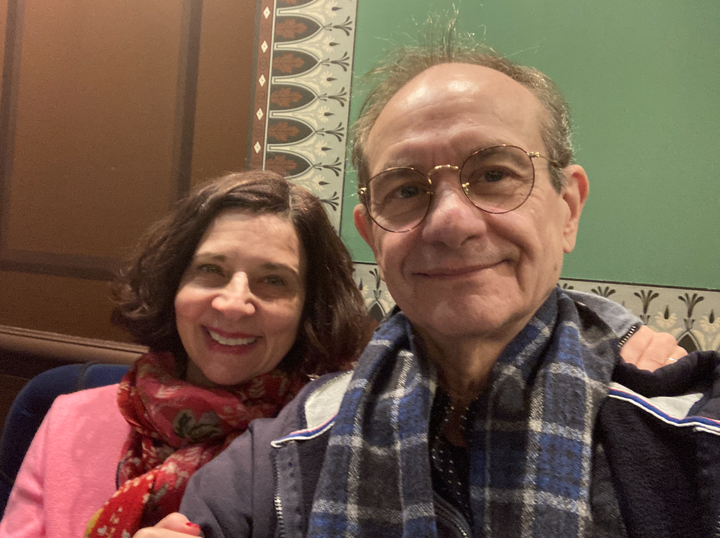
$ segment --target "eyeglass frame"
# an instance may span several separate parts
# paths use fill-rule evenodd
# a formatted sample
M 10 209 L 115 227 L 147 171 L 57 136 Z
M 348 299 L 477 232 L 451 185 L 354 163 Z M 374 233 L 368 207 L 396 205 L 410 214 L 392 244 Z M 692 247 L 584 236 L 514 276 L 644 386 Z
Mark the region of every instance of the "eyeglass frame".
M 500 211 L 490 211 L 482 208 L 474 203 L 467 192 L 468 183 L 461 183 L 462 190 L 469 202 L 477 209 L 489 214 L 505 214 L 514 211 L 523 205 L 533 192 L 536 173 L 533 158 L 544 158 L 549 164 L 559 168 L 563 168 L 559 162 L 538 152 L 529 152 L 518 146 L 510 144 L 499 144 L 473 151 L 463 162 L 459 167 L 455 165 L 447 164 L 435 166 L 426 173 L 412 166 L 392 167 L 382 170 L 368 179 L 365 187 L 358 188 L 357 193 L 365 208 L 369 217 L 381 228 L 391 233 L 407 233 L 418 227 L 426 218 L 432 205 L 432 198 L 434 194 L 433 183 L 430 175 L 439 169 L 457 170 L 459 182 L 462 170 L 467 162 L 479 153 L 496 148 L 515 148 L 526 154 L 529 158 L 533 172 L 532 183 L 527 195 L 520 204 L 511 209 Z M 383 226 L 372 216 L 366 196 L 368 186 L 373 179 L 382 174 L 394 170 L 411 170 L 423 175 L 429 184 L 431 198 L 425 213 L 414 226 L 406 230 L 397 231 L 388 229 Z

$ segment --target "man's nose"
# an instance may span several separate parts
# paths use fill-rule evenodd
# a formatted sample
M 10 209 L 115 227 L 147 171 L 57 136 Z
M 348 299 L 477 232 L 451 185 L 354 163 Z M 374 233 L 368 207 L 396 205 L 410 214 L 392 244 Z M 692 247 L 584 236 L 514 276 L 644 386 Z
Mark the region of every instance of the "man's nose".
M 220 312 L 229 319 L 237 319 L 254 314 L 256 309 L 255 302 L 255 297 L 250 288 L 247 274 L 243 272 L 239 272 L 234 274 L 230 280 L 224 287 L 220 289 L 217 295 L 212 302 L 212 307 Z
M 467 239 L 485 233 L 486 229 L 485 213 L 472 204 L 465 194 L 460 183 L 458 170 L 448 169 L 437 170 L 433 177 L 434 191 L 432 203 L 426 216 L 422 232 L 423 239 L 430 242 L 441 242 L 453 248 L 459 248 Z

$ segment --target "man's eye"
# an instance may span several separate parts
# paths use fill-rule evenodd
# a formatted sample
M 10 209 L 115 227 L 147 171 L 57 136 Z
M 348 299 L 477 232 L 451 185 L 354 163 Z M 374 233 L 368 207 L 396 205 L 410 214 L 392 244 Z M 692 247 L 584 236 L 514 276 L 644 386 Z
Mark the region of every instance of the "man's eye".
M 401 198 L 406 199 L 411 198 L 420 194 L 420 188 L 415 185 L 404 185 L 396 189 L 395 194 L 395 198 Z
M 497 169 L 493 170 L 489 170 L 484 173 L 483 178 L 484 181 L 491 183 L 500 181 L 506 177 L 506 173 L 504 171 Z

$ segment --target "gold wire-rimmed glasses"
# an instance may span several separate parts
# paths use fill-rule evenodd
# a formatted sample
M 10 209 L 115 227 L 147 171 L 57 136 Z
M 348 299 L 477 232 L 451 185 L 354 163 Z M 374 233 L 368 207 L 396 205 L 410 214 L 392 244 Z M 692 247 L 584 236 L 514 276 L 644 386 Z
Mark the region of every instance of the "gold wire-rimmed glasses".
M 529 197 L 534 186 L 535 174 L 533 159 L 542 157 L 555 167 L 561 166 L 556 161 L 537 152 L 528 152 L 514 145 L 498 145 L 474 151 L 460 167 L 448 164 L 436 166 L 426 173 L 412 167 L 393 167 L 382 171 L 369 180 L 366 187 L 358 189 L 358 195 L 365 206 L 371 219 L 380 227 L 390 232 L 401 233 L 408 232 L 415 228 L 423 221 L 431 206 L 433 194 L 432 174 L 437 170 L 446 169 L 458 171 L 463 192 L 471 203 L 482 211 L 493 214 L 508 213 L 520 207 Z

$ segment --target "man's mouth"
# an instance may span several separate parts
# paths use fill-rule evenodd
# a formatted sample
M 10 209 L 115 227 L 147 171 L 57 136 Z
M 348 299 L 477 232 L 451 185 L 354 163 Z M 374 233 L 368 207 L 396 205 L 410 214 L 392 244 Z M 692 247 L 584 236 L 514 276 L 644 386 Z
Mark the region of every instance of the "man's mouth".
M 487 263 L 457 267 L 442 267 L 431 269 L 424 271 L 417 271 L 416 275 L 432 278 L 449 278 L 468 275 L 482 271 L 498 265 L 503 262 Z

